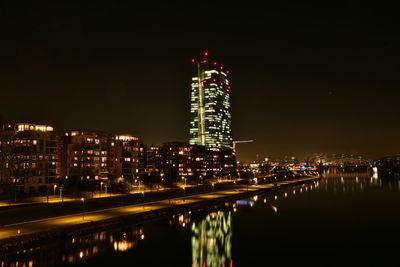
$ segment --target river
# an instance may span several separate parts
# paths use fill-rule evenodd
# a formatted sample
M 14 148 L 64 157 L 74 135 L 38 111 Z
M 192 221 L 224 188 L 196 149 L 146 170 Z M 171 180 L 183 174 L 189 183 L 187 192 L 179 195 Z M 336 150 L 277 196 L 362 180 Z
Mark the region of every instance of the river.
M 283 189 L 277 192 L 262 194 L 249 198 L 182 214 L 98 233 L 45 243 L 37 247 L 27 248 L 15 253 L 0 256 L 0 266 L 69 266 L 73 265 L 98 266 L 227 266 L 257 266 L 297 264 L 319 266 L 370 264 L 375 261 L 384 265 L 397 262 L 400 236 L 400 180 L 383 178 L 364 173 L 325 173 L 320 181 Z

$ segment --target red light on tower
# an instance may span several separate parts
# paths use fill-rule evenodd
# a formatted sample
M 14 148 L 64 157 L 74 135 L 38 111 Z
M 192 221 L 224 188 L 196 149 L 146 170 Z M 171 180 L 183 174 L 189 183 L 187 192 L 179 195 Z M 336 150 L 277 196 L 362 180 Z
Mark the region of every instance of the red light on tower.
M 228 74 L 230 74 L 230 71 L 228 70 L 225 72 Z
M 192 59 L 191 62 L 194 63 L 195 61 L 195 59 Z
M 223 68 L 223 66 L 220 66 L 221 71 Z
M 207 63 L 207 60 L 203 60 L 202 63 Z
M 208 52 L 204 52 L 204 56 L 208 56 Z
M 214 62 L 213 65 L 217 65 L 217 62 Z

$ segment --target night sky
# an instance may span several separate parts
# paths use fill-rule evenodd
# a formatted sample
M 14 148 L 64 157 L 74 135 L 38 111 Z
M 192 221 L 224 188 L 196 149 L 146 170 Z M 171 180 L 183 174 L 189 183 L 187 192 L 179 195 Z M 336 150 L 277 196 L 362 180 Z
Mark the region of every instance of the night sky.
M 132 133 L 141 137 L 147 145 L 177 140 L 188 141 L 190 103 L 191 59 L 207 51 L 231 71 L 233 134 L 234 140 L 254 139 L 255 143 L 238 145 L 239 160 L 252 160 L 257 158 L 295 156 L 301 158 L 318 153 L 354 153 L 373 158 L 400 153 L 399 87 L 400 83 L 399 52 L 400 43 L 398 13 L 394 6 L 384 6 L 380 1 L 368 6 L 360 2 L 345 3 L 321 1 L 310 4 L 282 1 L 272 1 L 259 5 L 247 1 L 238 3 L 197 1 L 193 3 L 170 1 L 168 5 L 151 2 L 147 6 L 117 4 L 112 1 L 78 6 L 69 4 L 16 6 L 16 1 L 3 1 L 0 10 L 0 113 L 9 121 L 23 121 L 52 124 L 59 131 L 70 129 L 98 130 L 115 133 Z

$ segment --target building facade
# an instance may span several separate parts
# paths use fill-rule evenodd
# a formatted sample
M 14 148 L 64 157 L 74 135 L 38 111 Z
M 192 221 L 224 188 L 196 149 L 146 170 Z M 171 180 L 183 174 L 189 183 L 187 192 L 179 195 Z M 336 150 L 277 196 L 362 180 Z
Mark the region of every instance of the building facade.
M 0 133 L 0 183 L 5 187 L 12 186 L 15 193 L 48 193 L 50 188 L 56 184 L 56 175 L 57 153 L 56 141 L 53 132 L 53 127 L 48 125 L 42 125 L 30 123 L 5 123 L 1 126 Z
M 110 135 L 109 144 L 109 175 L 111 179 L 114 179 L 133 180 L 139 177 L 139 156 L 140 142 L 139 138 L 133 135 L 129 134 L 124 134 L 122 135 Z
M 108 179 L 109 171 L 108 165 L 109 163 L 109 143 L 108 136 L 105 134 L 96 132 L 74 131 L 69 131 L 64 133 L 64 135 L 58 137 L 58 163 L 59 161 L 57 172 L 63 179 L 70 180 L 72 179 L 76 181 Z
M 184 142 L 167 142 L 162 145 L 160 152 L 160 160 L 161 158 L 160 174 L 168 183 L 181 182 L 186 182 L 186 179 L 191 175 L 190 170 L 189 163 L 189 159 L 190 147 L 188 143 Z
M 223 149 L 232 148 L 231 117 L 231 108 L 230 93 L 231 87 L 228 79 L 229 71 L 226 71 L 223 66 L 214 61 L 210 60 L 207 51 L 203 59 L 199 61 L 193 59 L 194 69 L 194 74 L 192 78 L 191 87 L 190 125 L 190 145 L 199 145 L 214 149 Z
M 160 172 L 161 164 L 161 156 L 160 151 L 161 147 L 160 147 L 152 145 L 150 146 L 148 146 L 146 150 L 146 172 L 149 174 L 154 173 L 158 173 Z
M 235 154 L 234 154 L 232 149 L 219 149 L 217 150 L 200 146 L 195 145 L 191 147 L 190 151 L 189 164 L 192 178 L 197 179 L 202 183 L 207 180 L 214 179 L 230 179 L 235 177 L 237 172 L 237 167 Z

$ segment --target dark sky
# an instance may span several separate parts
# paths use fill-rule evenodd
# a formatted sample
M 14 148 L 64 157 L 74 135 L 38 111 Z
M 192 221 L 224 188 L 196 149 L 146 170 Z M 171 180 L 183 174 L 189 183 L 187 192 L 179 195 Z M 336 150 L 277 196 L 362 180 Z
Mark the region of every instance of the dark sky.
M 120 4 L 110 1 L 93 5 L 49 4 L 16 6 L 18 1 L 3 1 L 0 10 L 0 113 L 9 121 L 28 121 L 53 124 L 57 130 L 76 129 L 98 130 L 117 133 L 132 133 L 142 137 L 145 143 L 160 144 L 165 141 L 188 140 L 191 69 L 191 59 L 206 50 L 231 70 L 233 130 L 235 140 L 254 139 L 255 143 L 238 145 L 239 159 L 250 160 L 259 157 L 303 157 L 317 153 L 354 153 L 373 158 L 400 152 L 399 64 L 400 44 L 398 15 L 395 7 L 378 2 L 368 6 L 360 2 L 347 3 L 320 1 L 308 4 L 283 1 L 267 1 L 262 5 L 246 1 L 238 3 L 214 1 L 195 1 L 193 5 L 187 2 L 168 1 L 168 5 L 151 2 L 146 6 Z

